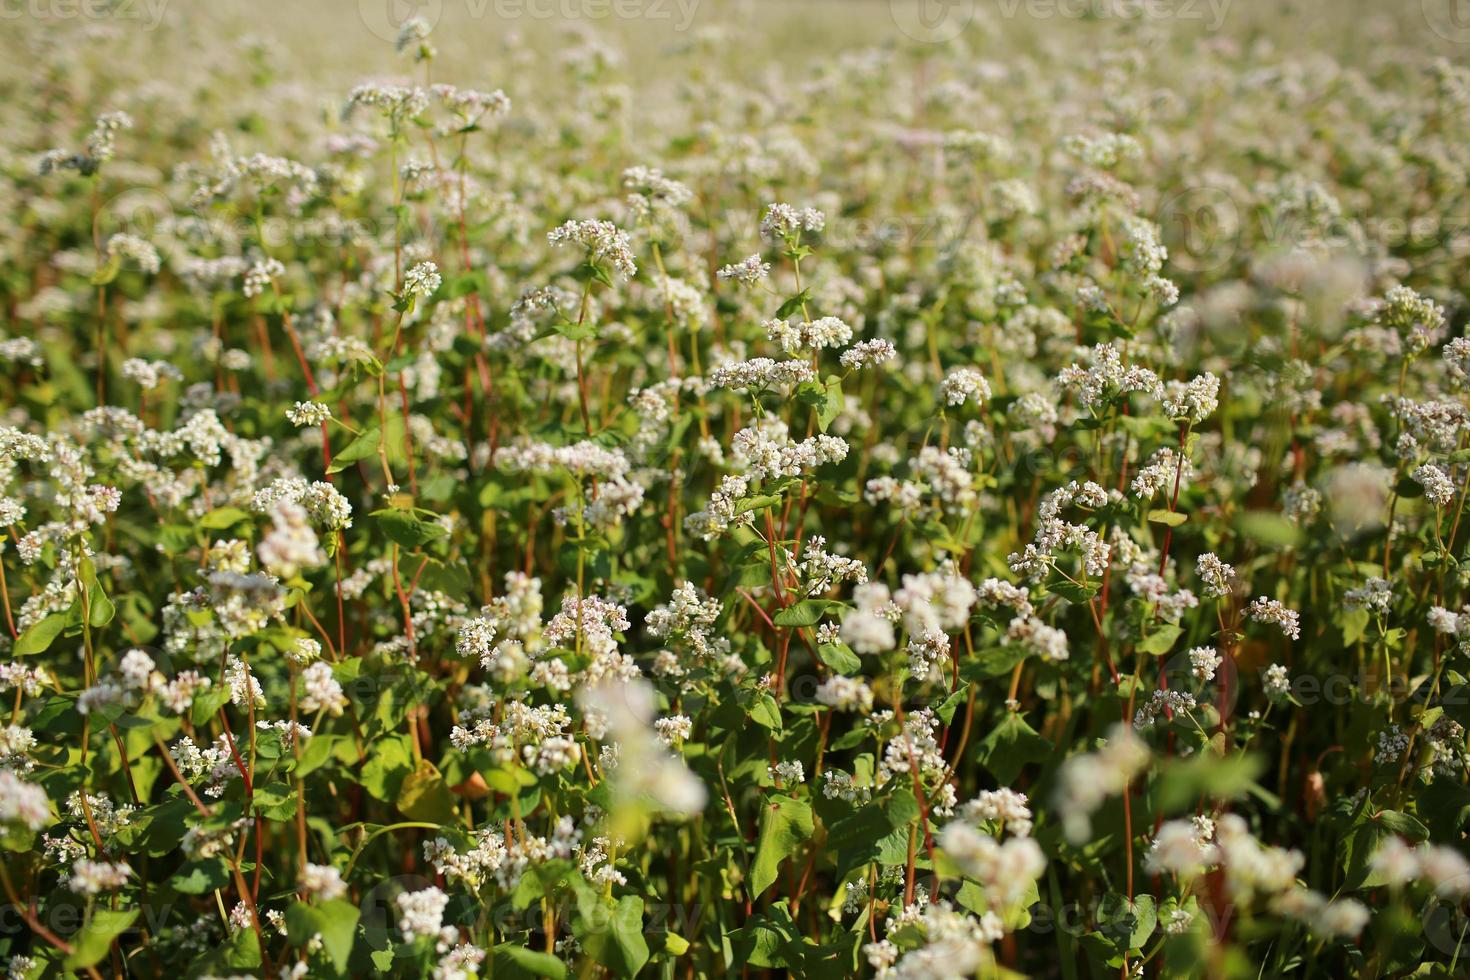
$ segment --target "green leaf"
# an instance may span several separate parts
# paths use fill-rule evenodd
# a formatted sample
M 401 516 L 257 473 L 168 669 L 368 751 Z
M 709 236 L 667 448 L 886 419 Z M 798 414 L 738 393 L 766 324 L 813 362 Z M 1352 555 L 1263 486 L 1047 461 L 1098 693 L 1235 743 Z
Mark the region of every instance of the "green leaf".
M 781 710 L 771 694 L 762 692 L 753 701 L 750 707 L 750 718 L 764 727 L 777 731 L 782 729 Z
M 788 858 L 794 855 L 801 844 L 810 839 L 814 830 L 813 811 L 808 803 L 784 795 L 774 795 L 763 805 L 756 853 L 750 871 L 753 896 L 759 897 L 775 882 L 780 865 Z
M 353 945 L 360 913 L 358 907 L 347 901 L 337 899 L 321 902 L 317 907 L 298 901 L 289 906 L 285 915 L 288 938 L 293 946 L 304 946 L 317 935 L 321 936 L 323 949 L 339 971 L 346 971 Z
M 1010 712 L 978 745 L 980 761 L 1004 785 L 1012 784 L 1024 765 L 1044 761 L 1052 756 L 1052 746 L 1034 730 L 1018 713 Z
M 1165 623 L 1160 625 L 1152 632 L 1140 640 L 1137 645 L 1137 650 L 1143 653 L 1158 656 L 1165 654 L 1170 650 L 1183 632 L 1181 627 L 1175 624 Z
M 370 516 L 374 518 L 390 539 L 404 547 L 414 548 L 445 534 L 444 528 L 438 523 L 423 521 L 410 511 L 394 509 L 386 509 L 373 512 Z
M 65 626 L 66 616 L 62 613 L 52 613 L 30 627 L 20 634 L 14 645 L 13 652 L 16 656 L 28 656 L 43 652 L 48 649 Z
M 735 511 L 737 515 L 778 505 L 783 499 L 780 495 L 768 494 L 744 498 L 736 504 Z
M 810 289 L 804 289 L 785 300 L 777 310 L 775 315 L 776 319 L 785 319 L 800 311 L 801 307 L 810 300 Z
M 1398 811 L 1390 810 L 1383 810 L 1376 814 L 1372 819 L 1385 829 L 1393 833 L 1415 840 L 1423 840 L 1429 837 L 1429 830 L 1422 822 L 1412 815 Z
M 1236 531 L 1245 537 L 1259 544 L 1269 547 L 1293 547 L 1300 543 L 1302 536 L 1301 529 L 1279 513 L 1258 510 L 1243 512 L 1237 516 L 1234 523 Z
M 1099 590 L 1099 584 L 1091 583 L 1084 585 L 1064 579 L 1048 582 L 1046 586 L 1047 591 L 1060 596 L 1072 603 L 1081 605 L 1089 603 Z
M 578 895 L 579 914 L 573 928 L 586 952 L 616 975 L 628 977 L 636 976 L 649 959 L 650 953 L 643 931 L 643 899 L 635 895 L 625 896 L 610 910 L 601 897 L 583 884 Z
M 817 655 L 825 665 L 841 674 L 848 675 L 858 674 L 861 670 L 861 659 L 844 643 L 824 643 L 817 646 Z
M 567 969 L 564 963 L 554 955 L 529 949 L 523 946 L 512 944 L 496 944 L 495 949 L 495 976 L 508 976 L 527 975 L 562 980 L 567 976 Z
M 330 465 L 325 469 L 328 474 L 337 473 L 360 461 L 373 455 L 377 452 L 381 438 L 381 430 L 375 427 L 360 434 L 339 452 L 335 454 Z
M 127 930 L 138 916 L 138 910 L 117 911 L 105 909 L 95 909 L 89 921 L 68 941 L 74 950 L 64 959 L 64 966 L 70 970 L 83 970 L 101 961 L 107 954 L 113 940 Z
M 815 626 L 826 615 L 827 603 L 822 600 L 805 599 L 797 602 L 779 611 L 773 618 L 774 625 L 795 628 Z
M 191 720 L 196 726 L 206 724 L 231 698 L 230 688 L 226 685 L 216 685 L 197 694 L 191 708 Z
M 249 520 L 251 515 L 239 508 L 226 506 L 214 509 L 201 516 L 196 523 L 199 528 L 206 530 L 225 530 L 243 521 Z
M 449 823 L 454 820 L 456 804 L 455 797 L 446 784 L 438 769 L 428 760 L 420 760 L 414 771 L 404 778 L 397 796 L 396 805 L 403 814 L 414 820 L 439 823 Z
M 1250 792 L 1256 778 L 1266 768 L 1262 757 L 1233 754 L 1224 758 L 1211 751 L 1201 751 L 1186 760 L 1170 760 L 1163 765 L 1159 785 L 1159 806 L 1168 813 L 1193 808 L 1200 796 L 1222 800 L 1238 799 Z
M 1187 521 L 1187 515 L 1178 512 L 1165 509 L 1153 509 L 1148 512 L 1147 517 L 1148 522 L 1164 525 L 1170 527 L 1177 527 Z

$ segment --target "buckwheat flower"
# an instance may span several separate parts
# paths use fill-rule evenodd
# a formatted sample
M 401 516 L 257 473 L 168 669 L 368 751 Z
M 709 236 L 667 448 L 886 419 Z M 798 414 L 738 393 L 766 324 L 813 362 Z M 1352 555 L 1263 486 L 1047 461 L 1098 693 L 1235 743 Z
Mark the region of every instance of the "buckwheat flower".
M 395 50 L 400 54 L 412 49 L 415 61 L 431 60 L 437 53 L 428 40 L 432 27 L 424 17 L 416 16 L 403 20 L 395 41 Z
M 330 406 L 317 402 L 298 402 L 291 408 L 286 411 L 287 420 L 299 427 L 313 427 L 318 426 L 332 419 L 332 412 Z
M 702 540 L 709 541 L 728 531 L 733 526 L 752 523 L 754 514 L 749 511 L 743 514 L 736 514 L 739 501 L 749 493 L 752 481 L 750 477 L 738 474 L 724 476 L 719 486 L 711 496 L 709 503 L 705 509 L 691 513 L 685 519 L 685 529 Z
M 1193 474 L 1192 463 L 1173 449 L 1165 446 L 1154 453 L 1147 464 L 1142 466 L 1129 486 L 1133 494 L 1143 500 L 1151 500 L 1163 490 L 1167 501 L 1171 497 L 1177 475 L 1179 487 L 1185 487 Z
M 898 356 L 893 344 L 887 340 L 875 339 L 857 343 L 843 351 L 839 357 L 840 364 L 851 371 L 884 363 Z
M 0 728 L 0 766 L 21 774 L 29 773 L 34 767 L 34 762 L 28 754 L 34 749 L 37 743 L 33 731 L 25 726 L 11 724 Z
M 964 875 L 977 881 L 984 887 L 987 903 L 994 909 L 1003 909 L 1023 898 L 1027 890 L 1044 872 L 1047 860 L 1039 844 L 1029 836 L 1018 836 L 999 842 L 992 836 L 979 832 L 967 822 L 955 821 L 946 825 L 940 833 L 938 843 L 948 856 L 955 861 Z
M 1196 707 L 1196 700 L 1191 694 L 1173 689 L 1167 690 L 1155 690 L 1144 704 L 1135 711 L 1134 727 L 1141 730 L 1152 727 L 1159 715 L 1190 711 Z
M 803 360 L 776 361 L 762 357 L 744 361 L 726 362 L 714 368 L 709 375 L 709 383 L 712 388 L 761 391 L 778 386 L 790 386 L 813 380 L 815 376 L 810 364 Z
M 136 383 L 145 391 L 154 390 L 166 380 L 179 381 L 183 376 L 182 372 L 174 365 L 161 361 L 150 362 L 139 358 L 131 358 L 123 362 L 122 373 L 124 377 Z
M 1444 308 L 1406 286 L 1399 285 L 1388 290 L 1376 318 L 1377 322 L 1396 331 L 1404 337 L 1405 352 L 1411 356 L 1422 353 L 1438 340 L 1444 331 L 1445 325 Z
M 835 436 L 819 434 L 798 442 L 792 439 L 784 423 L 772 416 L 737 432 L 732 440 L 733 463 L 757 479 L 765 480 L 800 475 L 827 464 L 839 463 L 847 457 L 849 447 L 845 440 Z
M 133 873 L 126 863 L 101 862 L 82 858 L 74 863 L 69 874 L 63 877 L 63 886 L 80 895 L 93 896 L 105 891 L 112 891 L 124 886 Z
M 40 367 L 45 363 L 41 348 L 33 339 L 26 337 L 17 337 L 0 340 L 0 359 L 11 362 L 24 363 L 34 367 Z
M 1021 646 L 1045 660 L 1054 663 L 1065 661 L 1070 657 L 1067 637 L 1064 631 L 1047 625 L 1031 616 L 1018 616 L 1010 621 L 1005 637 L 1007 643 Z
M 886 977 L 892 975 L 892 967 L 899 957 L 900 949 L 890 940 L 884 940 L 864 944 L 861 950 L 869 966 L 875 971 L 878 976 Z
M 1202 594 L 1208 598 L 1221 598 L 1230 596 L 1233 591 L 1233 584 L 1235 580 L 1235 571 L 1233 567 L 1223 562 L 1213 553 L 1206 553 L 1198 556 L 1196 564 L 1196 573 L 1203 583 Z
M 232 656 L 228 661 L 225 674 L 225 681 L 231 690 L 231 703 L 241 707 L 250 704 L 257 708 L 263 708 L 266 704 L 263 689 L 251 670 L 242 659 Z
M 77 712 L 84 716 L 123 704 L 125 691 L 115 684 L 103 681 L 85 689 L 78 695 L 75 707 Z
M 1380 577 L 1369 577 L 1363 586 L 1345 591 L 1343 597 L 1344 603 L 1350 608 L 1363 608 L 1375 613 L 1382 614 L 1388 612 L 1393 598 L 1393 590 L 1390 582 Z
M 51 805 L 48 795 L 42 787 L 25 781 L 8 769 L 0 769 L 0 823 L 23 825 L 34 832 L 52 823 Z
M 768 775 L 775 781 L 787 784 L 799 784 L 805 781 L 803 764 L 799 761 L 783 761 L 768 767 Z
M 576 764 L 581 758 L 581 749 L 575 740 L 566 736 L 551 736 L 543 739 L 538 745 L 526 745 L 522 747 L 522 760 L 526 766 L 540 775 L 544 776 L 567 770 Z
M 487 114 L 493 118 L 508 115 L 512 107 L 511 99 L 499 88 L 489 92 L 461 88 L 451 85 L 439 84 L 433 86 L 431 90 L 451 112 L 457 115 L 461 128 L 471 126 Z
M 609 678 L 583 688 L 577 697 L 585 716 L 599 718 L 607 737 L 618 747 L 619 761 L 610 778 L 615 799 L 627 801 L 647 799 L 664 812 L 678 816 L 692 815 L 702 810 L 707 799 L 707 792 L 702 782 L 673 754 L 658 739 L 650 723 L 653 709 L 653 691 L 646 681 L 620 681 Z
M 548 234 L 548 241 L 554 248 L 575 243 L 586 248 L 589 261 L 595 264 L 606 262 L 617 272 L 625 278 L 631 278 L 636 275 L 637 269 L 629 236 L 610 222 L 604 220 L 589 219 L 585 220 L 570 220 Z
M 1068 135 L 1063 141 L 1062 146 L 1064 151 L 1092 167 L 1104 170 L 1114 169 L 1125 162 L 1140 159 L 1143 155 L 1143 148 L 1136 138 L 1124 133 L 1109 132 L 1094 138 L 1083 134 Z
M 887 503 L 895 505 L 903 511 L 908 511 L 919 508 L 930 489 L 925 485 L 908 481 L 901 481 L 891 477 L 879 477 L 869 480 L 865 486 L 863 497 L 869 504 Z
M 1253 621 L 1271 625 L 1277 625 L 1283 633 L 1292 639 L 1300 639 L 1299 613 L 1287 607 L 1278 600 L 1262 596 L 1251 602 L 1247 608 L 1246 613 Z
M 1329 901 L 1308 924 L 1317 933 L 1330 936 L 1349 937 L 1357 936 L 1369 922 L 1370 914 L 1367 907 L 1355 899 L 1346 898 Z
M 1461 387 L 1470 387 L 1470 338 L 1464 337 L 1457 337 L 1448 342 L 1442 349 L 1442 355 L 1451 376 Z
M 1215 678 L 1217 669 L 1223 664 L 1223 658 L 1214 649 L 1206 647 L 1197 647 L 1189 650 L 1187 655 L 1190 663 L 1192 676 L 1201 681 L 1208 682 Z
M 733 280 L 748 286 L 754 286 L 769 275 L 771 268 L 770 264 L 763 261 L 759 254 L 753 254 L 739 262 L 722 267 L 716 274 L 719 280 Z
M 244 274 L 242 288 L 243 295 L 250 298 L 261 294 L 285 273 L 285 267 L 281 262 L 273 258 L 255 261 Z
M 872 710 L 873 692 L 864 680 L 836 674 L 819 684 L 816 690 L 816 699 L 822 704 L 839 711 L 859 711 L 865 713 Z
M 1470 863 L 1453 848 L 1442 845 L 1432 845 L 1426 843 L 1417 848 L 1422 876 L 1434 885 L 1436 893 L 1442 897 L 1464 898 L 1470 891 Z
M 409 942 L 422 937 L 437 936 L 443 923 L 443 915 L 450 896 L 433 886 L 414 892 L 404 892 L 397 896 L 396 904 L 400 913 L 398 928 Z
M 1369 865 L 1373 873 L 1390 888 L 1401 888 L 1419 878 L 1422 874 L 1418 851 L 1406 844 L 1402 838 L 1396 835 L 1389 835 L 1384 838 L 1370 859 Z
M 180 844 L 182 852 L 192 860 L 205 860 L 218 856 L 233 846 L 235 832 L 246 823 L 243 819 L 228 827 L 224 828 L 209 828 L 192 826 L 187 829 Z
M 982 373 L 973 368 L 962 367 L 951 370 L 942 382 L 940 394 L 947 406 L 958 406 L 972 400 L 977 405 L 983 405 L 991 396 L 991 388 Z
M 1205 421 L 1218 407 L 1219 378 L 1211 372 L 1206 372 L 1186 382 L 1170 381 L 1164 384 L 1162 403 L 1166 413 L 1173 418 L 1186 418 L 1194 425 Z
M 1287 668 L 1283 665 L 1276 664 L 1267 667 L 1263 673 L 1263 687 L 1267 697 L 1274 701 L 1280 701 L 1285 699 L 1290 695 L 1291 683 Z
M 1292 523 L 1300 525 L 1307 523 L 1320 512 L 1322 505 L 1322 496 L 1320 492 L 1299 481 L 1285 491 L 1283 499 L 1283 513 Z
M 347 886 L 336 867 L 307 863 L 300 869 L 299 886 L 307 895 L 322 901 L 330 901 L 343 897 L 347 891 Z
M 1147 368 L 1123 365 L 1121 348 L 1110 342 L 1090 348 L 1086 353 L 1087 368 L 1075 363 L 1064 369 L 1057 375 L 1055 383 L 1063 391 L 1076 390 L 1081 407 L 1093 412 L 1106 403 L 1134 392 L 1144 393 L 1156 398 L 1161 397 L 1163 386 L 1155 373 Z
M 124 259 L 131 260 L 143 273 L 154 274 L 159 272 L 161 265 L 159 253 L 153 244 L 137 236 L 125 233 L 111 235 L 106 244 L 106 252 L 109 258 L 120 263 Z
M 841 631 L 841 639 L 855 652 L 861 654 L 877 654 L 893 649 L 897 643 L 893 619 L 896 609 L 892 604 L 888 587 L 881 583 L 868 583 L 855 587 L 853 595 L 855 609 L 844 616 Z
M 274 575 L 284 579 L 292 578 L 300 572 L 317 567 L 326 562 L 326 554 L 322 551 L 316 534 L 309 524 L 307 510 L 300 504 L 288 499 L 276 501 L 270 512 L 272 527 L 263 537 L 256 550 L 262 566 Z
M 1443 469 L 1433 463 L 1427 463 L 1417 467 L 1410 476 L 1423 487 L 1425 496 L 1434 506 L 1445 507 L 1453 501 L 1456 491 L 1455 484 Z
M 1440 606 L 1433 606 L 1427 615 L 1428 624 L 1435 632 L 1453 636 L 1457 639 L 1461 651 L 1470 651 L 1470 607 L 1463 608 L 1460 614 Z
M 766 320 L 763 325 L 770 340 L 775 343 L 788 355 L 806 354 L 822 349 L 841 346 L 849 342 L 852 335 L 852 328 L 837 317 L 824 317 L 814 321 L 803 321 L 779 319 Z
M 1210 834 L 1202 834 L 1200 824 L 1193 820 L 1169 820 L 1160 826 L 1145 858 L 1145 867 L 1151 874 L 1168 873 L 1188 879 L 1194 877 L 1219 860 L 1218 848 L 1212 843 L 1213 826 L 1209 827 Z
M 305 668 L 301 673 L 302 690 L 299 700 L 300 707 L 307 712 L 323 711 L 334 717 L 339 717 L 348 703 L 347 699 L 339 682 L 334 677 L 331 666 L 323 661 L 316 661 Z
M 365 106 L 376 108 L 387 118 L 398 120 L 412 119 L 425 111 L 429 105 L 429 94 L 417 86 L 398 86 L 371 82 L 357 85 L 349 94 L 341 114 L 344 121 L 351 118 L 357 108 Z
M 994 790 L 985 790 L 959 808 L 959 818 L 976 824 L 991 823 L 999 825 L 1000 829 L 1018 836 L 1028 836 L 1033 828 L 1033 816 L 1027 795 L 1007 788 L 1001 788 Z
M 636 222 L 656 221 L 688 203 L 693 197 L 693 191 L 682 182 L 666 177 L 660 169 L 641 166 L 636 166 L 624 170 L 622 176 L 623 186 L 631 192 L 627 198 L 630 213 Z
M 481 968 L 487 955 L 486 950 L 468 943 L 459 943 L 442 956 L 435 965 L 432 976 L 433 980 L 474 980 L 483 975 Z M 557 948 L 558 953 L 564 952 L 559 944 Z M 445 944 L 442 942 L 437 948 L 442 950 Z
M 1076 845 L 1087 841 L 1091 831 L 1091 815 L 1108 796 L 1122 793 L 1130 779 L 1147 765 L 1149 754 L 1147 747 L 1130 726 L 1115 725 L 1101 748 L 1094 752 L 1071 756 L 1063 762 L 1057 777 L 1056 806 L 1062 817 L 1067 839 Z
M 403 288 L 403 297 L 421 298 L 431 296 L 442 286 L 442 278 L 435 263 L 427 260 L 416 264 L 408 270 L 404 277 Z
M 212 686 L 212 679 L 192 670 L 184 670 L 164 684 L 158 691 L 159 700 L 173 712 L 181 715 L 190 710 L 197 695 Z
M 125 687 L 131 690 L 146 691 L 163 682 L 162 675 L 157 672 L 155 661 L 144 651 L 136 648 L 128 651 L 119 663 L 118 672 Z
M 692 734 L 693 726 L 692 719 L 684 715 L 676 715 L 668 717 L 660 718 L 654 721 L 654 727 L 660 739 L 666 746 L 673 747 L 687 740 Z
M 802 231 L 819 232 L 825 227 L 825 217 L 822 212 L 808 207 L 800 210 L 783 203 L 774 203 L 768 206 L 760 225 L 760 235 L 768 240 L 782 239 L 790 241 L 798 238 Z
M 48 151 L 41 159 L 38 165 L 38 172 L 43 176 L 59 169 L 75 169 L 85 176 L 93 175 L 103 163 L 114 157 L 116 133 L 133 128 L 133 120 L 126 112 L 112 111 L 103 114 L 97 118 L 93 129 L 87 138 L 85 151 L 81 153 L 69 153 L 63 150 Z

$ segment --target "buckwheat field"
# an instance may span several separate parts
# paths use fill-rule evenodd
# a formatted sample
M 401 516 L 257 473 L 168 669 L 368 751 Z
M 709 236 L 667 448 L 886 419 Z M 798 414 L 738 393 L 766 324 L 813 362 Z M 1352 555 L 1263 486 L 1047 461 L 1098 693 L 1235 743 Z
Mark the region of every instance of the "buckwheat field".
M 0 965 L 9 977 L 821 978 L 1460 977 L 1470 969 L 1470 519 L 1470 28 L 1449 1 L 1268 5 L 1239 0 L 427 0 L 417 3 L 20 0 L 0 13 L 0 802 Z

